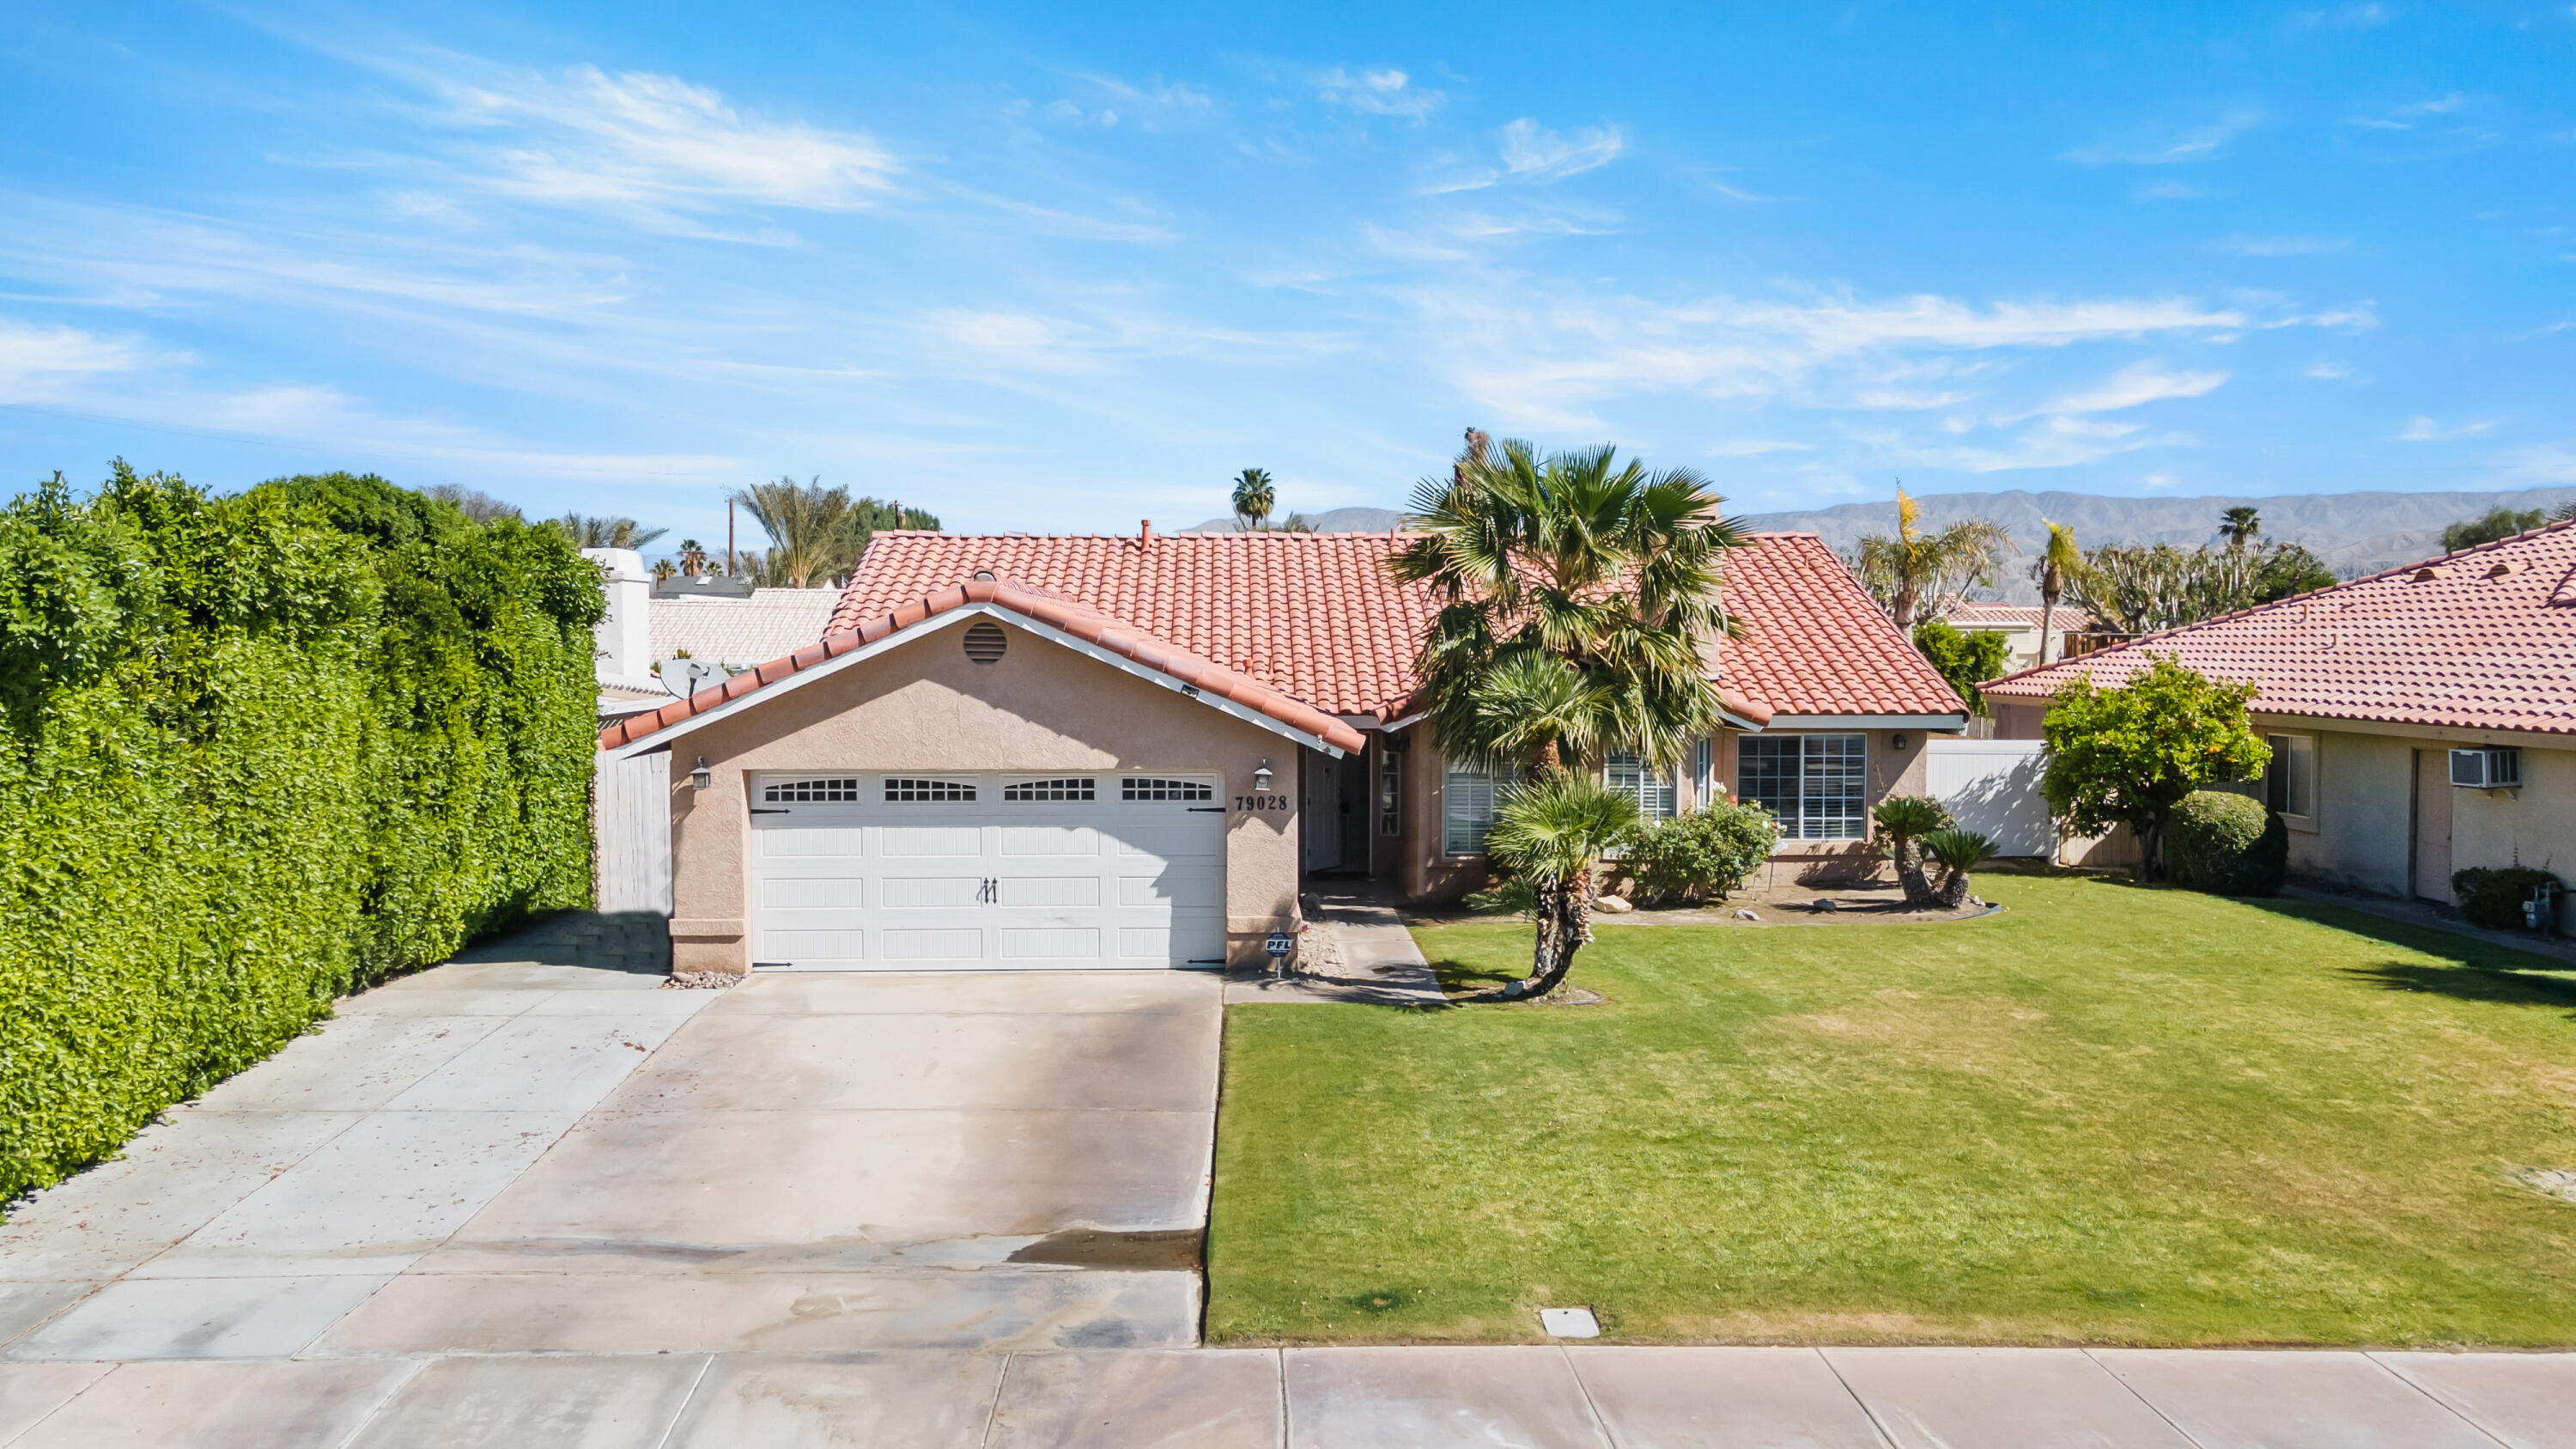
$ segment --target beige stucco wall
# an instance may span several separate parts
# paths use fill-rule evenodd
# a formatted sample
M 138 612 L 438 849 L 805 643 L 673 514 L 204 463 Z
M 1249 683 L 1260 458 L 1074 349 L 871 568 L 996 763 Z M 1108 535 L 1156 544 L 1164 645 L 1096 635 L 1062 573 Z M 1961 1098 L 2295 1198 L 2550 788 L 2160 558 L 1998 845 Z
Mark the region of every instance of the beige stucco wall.
M 1010 643 L 1000 662 L 982 666 L 964 658 L 961 626 L 944 628 L 679 737 L 672 744 L 675 969 L 748 971 L 748 773 L 772 770 L 1152 770 L 1217 772 L 1227 813 L 1228 956 L 1245 964 L 1262 960 L 1261 936 L 1297 922 L 1296 742 L 1037 636 L 1006 625 Z M 1288 810 L 1249 813 L 1232 808 L 1264 760 L 1278 773 L 1273 792 L 1291 802 Z M 691 790 L 687 776 L 701 755 L 715 776 L 710 790 Z
M 2309 733 L 2317 739 L 2316 811 L 2312 821 L 2292 823 L 2290 867 L 2295 880 L 2328 888 L 2402 897 L 2409 894 L 2410 845 L 2416 816 L 2412 782 L 2417 750 L 2426 752 L 2431 761 L 2424 788 L 2448 791 L 2451 814 L 2450 869 L 2531 865 L 2576 880 L 2576 748 L 2520 742 L 2523 785 L 2519 790 L 2471 791 L 2436 782 L 2447 780 L 2447 751 L 2458 744 L 2510 742 L 2510 737 L 2490 732 L 2367 733 L 2321 721 L 2256 715 L 2255 726 L 2264 733 Z M 2424 896 L 2448 900 L 2447 881 L 2421 881 Z M 2570 919 L 2562 899 L 2562 930 Z
M 1397 877 L 1403 897 L 1414 900 L 1451 900 L 1483 885 L 1488 874 L 1483 858 L 1441 855 L 1445 763 L 1427 729 L 1417 726 L 1406 732 L 1413 740 L 1407 764 L 1415 770 L 1405 783 L 1408 850 Z M 1868 737 L 1870 806 L 1892 794 L 1921 794 L 1926 786 L 1923 730 L 1814 731 L 1786 729 L 1774 733 L 1865 733 Z M 1867 867 L 1870 858 L 1865 842 L 1784 841 L 1773 856 L 1781 873 L 1804 877 L 1851 874 Z M 1718 799 L 1731 799 L 1736 777 L 1736 743 L 1741 731 L 1721 730 L 1711 770 Z M 1686 758 L 1676 780 L 1679 809 L 1697 808 L 1692 767 Z M 1898 735 L 1905 739 L 1904 749 L 1894 747 Z

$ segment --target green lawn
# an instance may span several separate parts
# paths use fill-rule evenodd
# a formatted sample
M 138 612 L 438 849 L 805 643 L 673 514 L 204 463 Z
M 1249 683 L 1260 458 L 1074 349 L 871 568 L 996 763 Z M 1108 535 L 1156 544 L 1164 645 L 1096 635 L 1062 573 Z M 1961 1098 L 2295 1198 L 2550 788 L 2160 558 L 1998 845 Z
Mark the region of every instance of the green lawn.
M 2513 1181 L 2515 1168 L 2576 1168 L 2576 973 L 2549 961 L 2322 906 L 2239 902 L 2094 880 L 1986 875 L 1978 889 L 2010 907 L 2000 916 L 1952 924 L 1749 928 L 1605 925 L 1574 971 L 1607 1005 L 1410 1011 L 1356 1006 L 1250 1005 L 1230 1009 L 1210 1240 L 1208 1335 L 1214 1342 L 1531 1339 L 1540 1304 L 1592 1304 L 1615 1339 L 1737 1341 L 2576 1343 L 2576 1208 Z M 1527 964 L 1527 924 L 1479 923 L 1422 930 L 1423 948 L 1453 977 L 1517 975 Z

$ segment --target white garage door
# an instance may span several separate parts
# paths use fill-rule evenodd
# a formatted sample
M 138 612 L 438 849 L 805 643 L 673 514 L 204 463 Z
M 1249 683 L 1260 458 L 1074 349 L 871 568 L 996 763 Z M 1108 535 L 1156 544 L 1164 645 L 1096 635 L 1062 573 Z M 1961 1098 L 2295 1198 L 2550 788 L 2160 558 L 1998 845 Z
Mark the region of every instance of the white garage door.
M 1224 946 L 1224 817 L 1213 774 L 849 773 L 755 776 L 751 783 L 754 964 L 763 969 L 889 970 L 1162 968 L 1221 965 Z

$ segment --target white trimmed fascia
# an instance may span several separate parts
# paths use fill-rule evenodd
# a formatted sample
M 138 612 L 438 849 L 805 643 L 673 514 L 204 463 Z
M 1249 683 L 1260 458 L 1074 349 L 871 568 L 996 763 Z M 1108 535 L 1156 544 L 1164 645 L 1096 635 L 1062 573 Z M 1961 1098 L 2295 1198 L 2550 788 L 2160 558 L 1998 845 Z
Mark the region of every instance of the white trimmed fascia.
M 1064 632 L 1041 621 L 996 604 L 977 602 L 937 615 L 709 710 L 606 752 L 618 759 L 669 747 L 672 740 L 934 632 L 978 616 L 990 616 L 1145 681 L 1180 694 L 1270 732 L 1338 758 L 1347 752 L 1324 740 L 1225 697 L 1198 689 L 1168 674 Z
M 1781 714 L 1773 717 L 1766 728 L 1773 731 L 1841 729 L 1846 730 L 1888 730 L 1963 731 L 1969 726 L 1966 714 L 1852 715 L 1831 716 Z

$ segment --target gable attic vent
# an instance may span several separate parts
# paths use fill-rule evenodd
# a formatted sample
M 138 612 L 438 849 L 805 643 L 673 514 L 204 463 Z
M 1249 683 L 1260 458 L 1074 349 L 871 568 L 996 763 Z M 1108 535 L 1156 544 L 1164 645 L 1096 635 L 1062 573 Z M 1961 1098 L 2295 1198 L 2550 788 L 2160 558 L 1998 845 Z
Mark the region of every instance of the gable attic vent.
M 1001 660 L 1007 648 L 1007 636 L 997 623 L 987 620 L 972 624 L 965 633 L 963 643 L 965 655 L 975 663 L 988 665 Z

